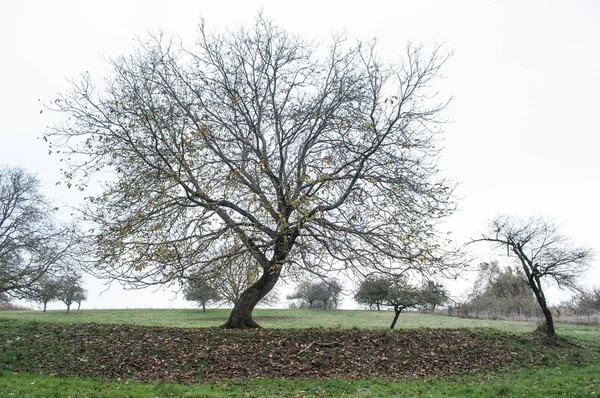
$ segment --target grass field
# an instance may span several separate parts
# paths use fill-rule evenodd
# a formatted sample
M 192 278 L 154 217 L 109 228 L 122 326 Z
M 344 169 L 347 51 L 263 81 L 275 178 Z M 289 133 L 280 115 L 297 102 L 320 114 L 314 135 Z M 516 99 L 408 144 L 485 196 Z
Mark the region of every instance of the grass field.
M 343 380 L 253 380 L 221 381 L 191 386 L 187 385 L 164 383 L 143 383 L 120 380 L 88 379 L 83 378 L 12 374 L 6 373 L 0 374 L 0 390 L 5 396 L 42 398 L 49 397 L 194 397 L 339 397 L 591 397 L 596 398 L 600 389 L 600 364 L 583 366 L 567 365 L 549 368 L 526 368 L 496 375 L 472 375 L 448 379 L 438 378 L 399 382 L 376 380 L 347 381 Z
M 139 325 L 192 328 L 203 327 L 215 327 L 224 324 L 229 314 L 230 309 L 210 309 L 205 312 L 195 309 L 129 309 L 125 310 L 87 310 L 75 311 L 68 314 L 62 310 L 42 312 L 38 311 L 0 311 L 0 319 L 27 321 L 69 323 L 134 324 Z M 275 309 L 258 309 L 254 311 L 255 320 L 265 328 L 333 328 L 388 329 L 394 313 L 388 311 L 340 310 Z M 510 332 L 532 332 L 537 326 L 536 322 L 460 318 L 434 314 L 402 313 L 395 328 L 493 328 Z M 556 327 L 559 335 L 576 337 L 582 339 L 600 341 L 600 327 L 586 325 L 558 323 Z
M 382 379 L 346 380 L 331 379 L 319 380 L 266 378 L 260 379 L 213 380 L 191 385 L 178 384 L 164 381 L 145 383 L 122 379 L 79 378 L 68 374 L 60 376 L 12 373 L 5 366 L 12 361 L 27 361 L 13 352 L 16 358 L 3 358 L 9 345 L 5 336 L 0 344 L 0 392 L 0 396 L 25 397 L 202 397 L 275 397 L 279 396 L 294 397 L 338 396 L 353 397 L 385 397 L 389 396 L 460 397 L 500 396 L 553 397 L 564 396 L 599 397 L 600 390 L 600 327 L 569 324 L 557 324 L 557 330 L 566 347 L 535 366 L 524 363 L 520 368 L 499 372 L 420 378 L 414 380 L 394 381 Z M 0 311 L 0 328 L 16 327 L 20 325 L 81 323 L 120 324 L 190 328 L 202 328 L 218 326 L 224 323 L 229 313 L 227 309 L 208 310 L 204 313 L 199 310 L 190 309 L 144 310 L 84 310 L 67 314 L 63 311 Z M 255 318 L 263 327 L 277 329 L 331 328 L 336 330 L 356 328 L 363 329 L 387 329 L 392 317 L 392 312 L 360 311 L 281 310 L 260 309 L 255 311 Z M 491 328 L 514 333 L 517 340 L 520 335 L 527 336 L 538 326 L 535 322 L 519 322 L 467 319 L 438 315 L 409 313 L 401 315 L 397 328 Z

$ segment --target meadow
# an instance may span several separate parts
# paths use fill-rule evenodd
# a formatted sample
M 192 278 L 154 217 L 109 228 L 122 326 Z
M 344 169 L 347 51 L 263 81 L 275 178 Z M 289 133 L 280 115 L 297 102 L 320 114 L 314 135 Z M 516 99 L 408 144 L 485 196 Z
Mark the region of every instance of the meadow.
M 74 311 L 67 314 L 64 310 L 42 311 L 0 311 L 0 320 L 34 321 L 38 322 L 65 323 L 131 324 L 149 326 L 192 328 L 218 327 L 226 322 L 230 309 L 222 308 L 220 309 L 208 309 L 205 313 L 197 309 L 145 309 L 89 310 Z M 283 309 L 259 309 L 254 310 L 254 318 L 262 327 L 280 329 L 296 328 L 388 329 L 393 317 L 393 311 L 339 310 Z M 439 314 L 408 313 L 402 313 L 396 326 L 397 329 L 430 328 L 491 328 L 509 332 L 524 333 L 531 332 L 539 325 L 539 321 L 513 321 L 452 317 Z M 557 323 L 557 333 L 562 336 L 568 336 L 600 342 L 600 326 L 565 323 Z
M 257 309 L 254 317 L 266 330 L 258 332 L 224 331 L 215 327 L 225 323 L 229 309 L 211 309 L 204 312 L 192 309 L 84 310 L 67 314 L 63 311 L 0 311 L 0 395 L 36 397 L 66 396 L 79 397 L 157 396 L 299 396 L 351 396 L 364 397 L 387 396 L 536 396 L 597 396 L 600 391 L 600 327 L 558 323 L 557 329 L 560 339 L 558 348 L 545 345 L 542 335 L 534 333 L 537 324 L 533 322 L 469 319 L 430 314 L 407 313 L 401 315 L 395 332 L 387 331 L 393 313 L 386 311 L 345 311 Z M 111 354 L 118 358 L 119 350 L 150 354 L 151 360 L 175 360 L 148 342 L 150 349 L 131 343 L 135 336 L 148 340 L 181 341 L 181 348 L 173 344 L 172 349 L 185 351 L 200 338 L 206 355 L 216 354 L 221 362 L 228 355 L 235 357 L 247 345 L 252 352 L 253 343 L 266 345 L 256 350 L 256 358 L 249 357 L 239 364 L 254 364 L 271 355 L 297 358 L 297 368 L 311 370 L 291 376 L 276 377 L 274 372 L 246 376 L 234 367 L 229 378 L 226 371 L 206 368 L 206 374 L 192 379 L 160 376 L 160 371 L 169 365 L 153 365 L 141 357 L 124 357 L 121 362 L 157 370 L 127 377 L 122 363 L 110 371 Z M 437 350 L 438 346 L 446 347 L 445 352 L 463 356 L 470 352 L 473 364 L 449 363 L 419 373 L 391 375 L 384 367 L 398 365 L 391 359 L 385 359 L 381 353 L 389 352 L 390 356 L 404 355 L 405 368 L 426 368 L 431 361 L 451 361 L 451 355 Z M 341 376 L 334 372 L 321 374 L 310 369 L 330 352 L 335 356 L 323 363 L 329 367 L 339 367 Z M 403 336 L 418 342 L 404 353 L 393 354 L 393 348 L 401 345 Z M 345 364 L 362 356 L 360 344 L 364 344 L 364 357 L 369 358 L 373 350 L 381 349 L 368 364 Z M 274 346 L 285 339 L 296 342 L 287 353 Z M 343 377 L 364 368 L 364 377 Z M 450 341 L 458 332 L 461 336 L 456 350 Z M 339 342 L 342 347 L 329 347 L 325 341 Z M 384 373 L 369 372 L 370 363 Z M 207 344 L 207 333 L 219 342 Z M 515 351 L 513 357 L 504 357 L 503 351 Z M 354 340 L 366 338 L 368 343 L 353 344 Z M 92 356 L 105 348 L 107 355 Z M 96 334 L 104 337 L 95 342 Z

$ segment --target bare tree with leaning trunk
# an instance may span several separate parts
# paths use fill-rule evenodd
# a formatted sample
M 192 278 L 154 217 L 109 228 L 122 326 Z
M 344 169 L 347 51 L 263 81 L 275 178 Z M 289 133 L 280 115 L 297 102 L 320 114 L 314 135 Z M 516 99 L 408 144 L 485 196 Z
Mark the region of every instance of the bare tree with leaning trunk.
M 405 57 L 397 65 L 378 59 L 374 43 L 350 43 L 338 36 L 326 50 L 284 31 L 259 15 L 253 28 L 211 34 L 202 21 L 196 49 L 191 52 L 157 34 L 131 54 L 111 61 L 113 71 L 102 90 L 96 88 L 88 74 L 48 107 L 72 118 L 46 132 L 52 150 L 59 148 L 68 167 L 64 170 L 67 184 L 84 189 L 92 172 L 110 172 L 103 194 L 90 198 L 82 213 L 87 221 L 98 225 L 90 235 L 95 257 L 92 273 L 141 287 L 154 284 L 168 284 L 191 275 L 211 277 L 227 264 L 250 264 L 260 270 L 258 278 L 239 296 L 225 328 L 258 327 L 252 318 L 253 308 L 276 284 L 283 272 L 303 270 L 318 277 L 344 270 L 348 273 L 445 272 L 455 264 L 448 260 L 447 242 L 436 238 L 435 221 L 453 212 L 452 185 L 437 176 L 438 138 L 440 134 L 440 114 L 448 102 L 432 103 L 435 92 L 430 88 L 447 57 L 437 48 L 427 57 L 421 47 L 408 46 Z
M 507 250 L 507 255 L 515 255 L 525 276 L 525 282 L 532 290 L 545 318 L 547 334 L 553 338 L 557 336 L 551 311 L 548 306 L 542 281 L 547 280 L 555 282 L 559 288 L 578 291 L 577 278 L 587 270 L 591 254 L 590 250 L 571 246 L 565 238 L 559 234 L 557 226 L 541 217 L 537 218 L 521 219 L 508 216 L 497 216 L 490 225 L 490 232 L 470 242 L 489 242 Z

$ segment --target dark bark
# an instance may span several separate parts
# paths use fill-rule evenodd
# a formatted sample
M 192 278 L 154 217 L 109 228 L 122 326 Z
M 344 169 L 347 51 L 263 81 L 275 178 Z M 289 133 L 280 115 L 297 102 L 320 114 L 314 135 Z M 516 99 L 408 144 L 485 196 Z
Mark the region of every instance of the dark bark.
M 280 275 L 280 270 L 273 272 L 265 271 L 259 279 L 242 293 L 237 303 L 235 304 L 227 322 L 222 327 L 226 329 L 233 328 L 261 328 L 252 318 L 252 311 L 261 299 L 267 295 L 274 287 Z
M 65 312 L 69 313 L 70 309 L 70 305 L 72 304 L 67 304 L 67 311 Z
M 77 312 L 78 311 L 80 310 L 81 302 L 78 302 Z
M 556 338 L 557 336 L 554 325 L 552 313 L 548 307 L 543 292 L 534 285 L 533 284 L 532 288 L 539 305 L 545 318 L 546 324 L 546 332 L 550 338 Z
M 206 302 L 202 302 L 202 311 L 205 312 L 206 312 L 205 303 Z
M 42 304 L 44 305 L 43 308 L 43 312 L 46 312 L 47 303 L 45 302 Z
M 390 329 L 394 329 L 395 325 L 400 314 L 402 310 L 402 308 L 394 307 L 395 315 L 390 327 Z
M 545 307 L 543 310 L 544 315 L 546 320 L 546 331 L 549 336 L 556 339 L 557 335 L 554 326 L 554 324 L 552 314 L 549 308 Z

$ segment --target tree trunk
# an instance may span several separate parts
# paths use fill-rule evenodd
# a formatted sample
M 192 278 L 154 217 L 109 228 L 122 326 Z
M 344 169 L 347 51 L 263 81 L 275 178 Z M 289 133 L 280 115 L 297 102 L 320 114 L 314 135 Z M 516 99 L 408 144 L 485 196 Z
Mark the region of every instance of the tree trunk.
M 231 313 L 227 322 L 222 327 L 226 329 L 235 328 L 261 328 L 252 318 L 252 311 L 261 299 L 269 293 L 275 285 L 280 275 L 280 268 L 276 272 L 272 273 L 265 271 L 256 283 L 247 288 L 240 296 Z
M 550 310 L 547 305 L 545 298 L 538 280 L 536 285 L 530 285 L 532 289 L 544 316 L 546 321 L 546 331 L 549 337 L 556 339 L 557 335 L 555 330 L 554 325 L 552 314 Z
M 202 306 L 202 311 L 205 312 L 206 311 L 205 304 L 203 301 Z
M 67 311 L 65 312 L 69 313 L 70 309 L 70 304 L 67 304 Z
M 376 303 L 376 307 L 377 311 L 380 311 L 380 304 L 378 303 Z
M 545 317 L 546 323 L 546 331 L 549 336 L 553 338 L 556 338 L 557 336 L 554 325 L 552 314 L 548 307 L 546 305 L 542 310 Z
M 46 302 L 42 303 L 44 304 L 43 311 L 44 312 L 46 312 L 47 303 Z
M 400 314 L 402 310 L 403 309 L 394 308 L 395 314 L 394 318 L 391 324 L 390 329 L 394 329 L 395 325 Z
M 80 310 L 81 302 L 78 302 L 77 312 L 78 311 Z

